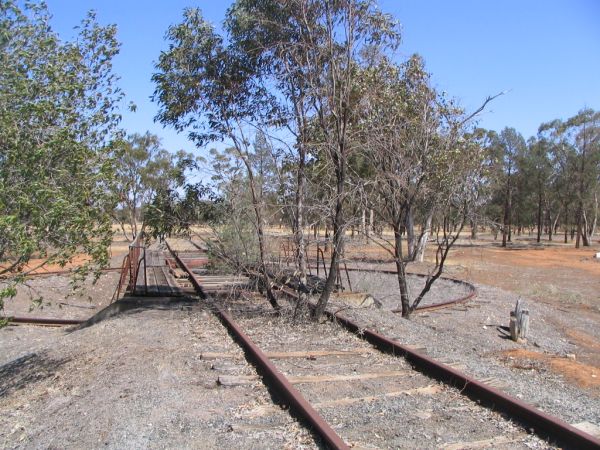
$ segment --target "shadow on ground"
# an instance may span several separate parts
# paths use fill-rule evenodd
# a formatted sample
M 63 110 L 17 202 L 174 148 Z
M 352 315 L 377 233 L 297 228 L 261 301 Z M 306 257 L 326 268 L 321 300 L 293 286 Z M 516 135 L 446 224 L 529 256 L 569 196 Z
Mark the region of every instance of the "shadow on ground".
M 102 321 L 124 313 L 133 314 L 148 310 L 171 310 L 180 309 L 184 307 L 193 306 L 198 304 L 198 300 L 190 297 L 142 297 L 144 296 L 132 297 L 126 297 L 106 307 L 81 324 L 69 330 L 74 331 L 89 327 Z
M 51 377 L 55 375 L 56 371 L 68 361 L 68 359 L 52 359 L 43 354 L 31 353 L 0 366 L 0 398 L 27 387 L 30 385 Z

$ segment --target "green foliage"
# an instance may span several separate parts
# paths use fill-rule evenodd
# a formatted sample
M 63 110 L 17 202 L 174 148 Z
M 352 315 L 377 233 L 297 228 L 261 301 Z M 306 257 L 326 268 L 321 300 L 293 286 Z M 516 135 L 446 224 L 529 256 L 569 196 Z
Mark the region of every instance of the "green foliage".
M 116 193 L 119 199 L 118 205 L 113 217 L 121 226 L 126 237 L 128 233 L 123 224 L 128 224 L 132 239 L 144 228 L 146 220 L 144 213 L 148 208 L 149 204 L 159 196 L 165 200 L 170 196 L 169 192 L 177 190 L 185 185 L 188 173 L 197 168 L 201 159 L 194 156 L 182 150 L 172 153 L 162 148 L 159 137 L 148 132 L 143 135 L 133 134 L 117 143 L 115 152 L 116 160 Z
M 509 207 L 509 219 L 517 229 L 539 227 L 547 230 L 556 223 L 564 225 L 565 229 L 577 221 L 577 215 L 581 214 L 584 221 L 590 217 L 586 232 L 589 236 L 593 233 L 597 216 L 597 200 L 599 195 L 600 141 L 600 113 L 587 109 L 566 120 L 554 120 L 541 125 L 537 137 L 531 138 L 526 142 L 520 134 L 511 128 L 505 128 L 499 135 L 494 132 L 488 132 L 488 140 L 483 144 L 486 149 L 489 166 L 488 176 L 483 187 L 488 193 L 484 213 L 493 222 L 500 223 L 503 209 Z M 510 194 L 510 202 L 506 201 Z
M 0 265 L 0 274 L 9 285 L 0 292 L 0 299 L 14 295 L 13 286 L 23 280 L 20 272 L 31 258 L 38 257 L 49 263 L 64 265 L 77 253 L 84 252 L 93 260 L 76 274 L 81 278 L 91 269 L 106 265 L 108 261 L 107 247 L 112 239 L 110 212 L 114 204 L 112 189 L 114 175 L 110 141 L 115 136 L 120 118 L 117 107 L 122 97 L 110 62 L 118 52 L 115 26 L 99 26 L 91 12 L 82 22 L 77 39 L 72 42 L 62 42 L 49 26 L 49 14 L 44 4 L 27 4 L 22 10 L 16 2 L 1 0 L 0 5 Z
M 210 189 L 200 183 L 195 184 L 185 184 L 177 187 L 183 189 L 183 194 L 176 189 L 166 188 L 157 191 L 149 204 L 145 206 L 144 215 L 150 236 L 162 240 L 166 237 L 174 234 L 187 233 L 194 223 L 213 221 L 219 220 L 218 200 L 212 193 Z M 205 197 L 210 198 L 205 201 Z

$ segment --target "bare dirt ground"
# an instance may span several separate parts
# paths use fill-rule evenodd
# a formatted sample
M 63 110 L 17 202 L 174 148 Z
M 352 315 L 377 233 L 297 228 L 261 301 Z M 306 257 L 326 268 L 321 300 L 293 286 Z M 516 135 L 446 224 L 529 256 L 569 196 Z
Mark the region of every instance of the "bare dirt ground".
M 473 283 L 501 289 L 521 297 L 532 303 L 547 305 L 552 312 L 547 319 L 557 327 L 557 340 L 566 339 L 573 345 L 579 359 L 600 369 L 600 290 L 600 260 L 593 256 L 600 251 L 600 244 L 596 240 L 591 247 L 574 248 L 573 243 L 563 244 L 561 235 L 558 241 L 537 243 L 530 236 L 516 237 L 506 250 L 500 247 L 499 242 L 484 234 L 477 240 L 461 239 L 450 253 L 444 275 Z M 389 255 L 373 244 L 368 246 L 349 244 L 347 258 L 389 260 Z M 416 263 L 409 265 L 409 271 L 425 274 L 434 256 L 428 254 L 424 264 Z M 389 263 L 380 267 L 394 268 Z
M 239 375 L 256 375 L 254 368 L 246 363 L 241 352 L 211 313 L 190 307 L 142 308 L 78 331 L 28 327 L 9 327 L 1 331 L 2 361 L 0 368 L 0 448 L 210 448 L 299 448 L 316 445 L 313 436 L 283 409 L 268 416 L 249 419 L 242 414 L 245 410 L 265 404 L 273 405 L 273 399 L 259 379 L 250 385 L 227 388 L 217 386 L 218 372 L 212 369 L 211 361 L 200 360 L 203 352 L 223 352 L 240 355 L 233 372 Z
M 210 314 L 202 309 L 170 306 L 163 308 L 140 308 L 80 331 L 14 325 L 0 330 L 0 448 L 313 448 L 320 445 L 311 434 L 284 411 L 274 416 L 248 417 L 246 412 L 274 401 L 261 383 L 233 388 L 218 387 L 211 364 L 198 358 L 203 351 L 240 351 Z M 570 422 L 600 424 L 600 263 L 592 257 L 600 246 L 575 250 L 571 244 L 536 245 L 529 239 L 517 239 L 510 250 L 500 249 L 497 242 L 484 235 L 478 241 L 462 240 L 449 257 L 447 275 L 474 283 L 479 292 L 476 299 L 462 306 L 419 314 L 408 322 L 391 312 L 398 304 L 394 276 L 352 272 L 353 285 L 370 291 L 384 304 L 381 309 L 331 305 L 366 326 L 377 329 L 403 343 L 420 347 L 427 353 Z M 116 273 L 105 273 L 95 286 L 89 286 L 80 296 L 68 297 L 68 279 L 62 276 L 45 276 L 31 279 L 32 290 L 45 293 L 42 308 L 32 307 L 29 292 L 21 290 L 16 300 L 7 302 L 6 311 L 21 315 L 74 318 L 88 317 L 109 302 L 118 281 Z M 532 314 L 529 342 L 517 344 L 506 338 L 509 313 L 519 296 L 525 300 Z M 385 259 L 389 257 L 376 246 L 354 241 L 348 243 L 347 256 L 355 266 L 355 259 Z M 283 347 L 309 348 L 312 339 L 330 333 L 332 324 L 323 324 L 305 335 L 295 332 L 295 343 Z M 459 286 L 441 281 L 425 301 L 433 302 L 465 293 Z M 128 243 L 121 239 L 114 245 L 112 266 L 119 267 Z M 429 449 L 454 440 L 438 434 L 433 423 Z M 411 402 L 389 406 L 387 414 L 406 414 Z M 254 369 L 243 362 L 232 369 L 238 374 L 252 374 Z M 347 421 L 357 424 L 368 411 L 357 410 Z M 413 272 L 426 272 L 430 262 L 408 267 Z M 414 436 L 419 436 L 418 423 L 430 419 L 414 416 Z M 376 441 L 379 447 L 394 447 L 393 441 Z M 350 431 L 351 441 L 369 444 Z M 430 409 L 444 417 L 445 412 L 432 403 Z M 421 282 L 414 278 L 413 292 Z M 343 427 L 342 416 L 333 418 Z M 273 239 L 276 250 L 280 241 Z M 377 266 L 392 268 L 388 263 Z
M 32 272 L 34 276 L 28 278 L 24 284 L 18 290 L 17 296 L 5 302 L 3 315 L 8 316 L 75 319 L 86 319 L 109 304 L 115 292 L 119 278 L 119 271 L 123 258 L 128 250 L 128 242 L 121 236 L 116 235 L 110 250 L 111 259 L 109 267 L 116 270 L 103 272 L 95 283 L 91 277 L 85 281 L 81 287 L 74 291 L 70 276 L 64 273 L 74 268 L 88 259 L 78 255 L 72 261 L 63 268 L 56 265 L 46 265 Z M 40 265 L 41 260 L 35 260 L 30 262 L 28 266 L 32 268 Z

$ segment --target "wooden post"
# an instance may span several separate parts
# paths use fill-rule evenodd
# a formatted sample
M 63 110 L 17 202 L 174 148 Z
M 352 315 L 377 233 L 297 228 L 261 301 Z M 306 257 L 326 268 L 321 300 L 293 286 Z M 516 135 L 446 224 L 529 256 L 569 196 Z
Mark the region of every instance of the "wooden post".
M 518 342 L 527 339 L 529 326 L 529 310 L 523 308 L 523 304 L 521 299 L 518 299 L 514 311 L 510 311 L 510 319 L 509 326 L 511 338 L 513 341 Z

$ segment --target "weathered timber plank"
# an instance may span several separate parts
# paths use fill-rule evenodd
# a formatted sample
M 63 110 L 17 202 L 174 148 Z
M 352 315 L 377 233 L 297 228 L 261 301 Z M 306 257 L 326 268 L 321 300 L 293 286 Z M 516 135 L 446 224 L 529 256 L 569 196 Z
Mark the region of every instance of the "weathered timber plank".
M 406 395 L 433 395 L 441 391 L 442 387 L 439 385 L 429 385 L 422 387 L 399 391 L 390 392 L 379 395 L 351 398 L 343 398 L 314 403 L 312 404 L 316 408 L 322 408 L 351 405 L 362 402 L 374 402 L 390 398 L 398 397 Z M 253 409 L 248 413 L 252 417 L 258 417 L 272 414 L 282 409 L 275 405 L 261 405 Z
M 331 356 L 352 356 L 373 353 L 373 348 L 359 348 L 361 349 L 339 350 L 326 350 L 304 351 L 278 352 L 266 352 L 267 356 L 272 359 L 305 358 L 313 358 Z M 239 354 L 214 352 L 205 352 L 201 354 L 200 358 L 206 360 L 243 358 L 243 355 Z

